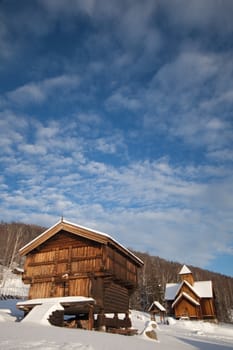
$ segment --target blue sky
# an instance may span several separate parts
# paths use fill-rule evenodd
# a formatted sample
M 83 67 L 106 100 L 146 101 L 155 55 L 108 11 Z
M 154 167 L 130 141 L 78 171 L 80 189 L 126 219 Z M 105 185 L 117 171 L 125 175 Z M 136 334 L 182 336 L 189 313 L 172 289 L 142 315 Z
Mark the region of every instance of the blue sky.
M 0 218 L 5 221 L 19 221 L 47 226 L 53 225 L 62 215 L 67 220 L 108 233 L 127 247 L 179 262 L 198 266 L 233 276 L 233 114 L 233 23 L 232 18 L 233 4 L 232 0 L 196 0 L 152 1 L 62 0 L 4 1 L 0 5 Z

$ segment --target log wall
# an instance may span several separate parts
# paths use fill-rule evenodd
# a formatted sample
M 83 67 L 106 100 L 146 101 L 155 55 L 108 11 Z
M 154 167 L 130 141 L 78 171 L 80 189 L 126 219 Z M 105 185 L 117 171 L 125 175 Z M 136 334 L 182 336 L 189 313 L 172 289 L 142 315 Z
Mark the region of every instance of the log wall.
M 116 279 L 120 281 L 121 280 L 125 283 L 126 283 L 130 286 L 131 284 L 133 288 L 137 283 L 137 267 L 130 261 L 124 256 L 109 246 L 107 249 L 107 256 L 106 267 L 109 272 L 114 275 Z
M 215 316 L 215 311 L 214 304 L 212 299 L 208 299 L 209 298 L 205 299 L 202 299 L 201 301 L 201 305 L 203 316 L 204 318 L 213 317 Z
M 65 274 L 72 275 L 80 275 L 87 272 L 99 272 L 103 267 L 102 247 L 99 245 L 82 240 L 72 239 L 62 232 L 58 237 L 53 238 L 41 246 L 39 251 L 34 251 L 28 254 L 26 259 L 25 268 L 24 280 L 35 278 L 45 278 L 50 276 L 57 277 L 61 276 Z
M 188 301 L 185 299 L 183 299 L 176 305 L 175 310 L 175 315 L 177 318 L 186 316 L 190 318 L 200 318 L 200 307 L 192 304 Z
M 29 292 L 29 299 L 43 298 L 50 297 L 51 295 L 51 291 L 53 287 L 52 286 L 52 282 L 41 282 L 39 283 L 32 283 Z
M 107 285 L 104 291 L 104 309 L 106 313 L 123 313 L 128 312 L 129 308 L 129 294 L 127 289 L 114 283 L 109 284 L 111 285 Z

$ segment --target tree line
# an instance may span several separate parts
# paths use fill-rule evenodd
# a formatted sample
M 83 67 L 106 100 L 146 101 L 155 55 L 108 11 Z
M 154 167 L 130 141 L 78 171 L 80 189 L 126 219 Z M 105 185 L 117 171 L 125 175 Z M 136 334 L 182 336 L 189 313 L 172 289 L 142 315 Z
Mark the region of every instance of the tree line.
M 157 256 L 152 256 L 146 253 L 138 252 L 133 252 L 144 261 L 144 265 L 138 276 L 138 287 L 131 298 L 131 307 L 140 310 L 147 310 L 155 299 L 165 306 L 164 296 L 166 283 L 175 283 L 179 282 L 179 278 L 178 273 L 183 265 L 178 262 L 168 261 Z M 23 268 L 24 258 L 20 257 L 19 253 L 19 249 L 44 231 L 46 228 L 41 226 L 14 222 L 10 223 L 0 222 L 0 265 L 10 268 L 16 265 Z M 227 276 L 188 265 L 196 281 L 208 280 L 212 280 L 214 289 L 215 302 L 218 321 L 233 322 L 233 277 Z
M 13 263 L 22 266 L 25 261 L 20 257 L 19 253 L 19 249 L 40 234 L 46 229 L 40 226 L 21 223 L 16 222 L 8 223 L 2 221 L 0 224 L 0 264 L 6 267 L 10 267 Z

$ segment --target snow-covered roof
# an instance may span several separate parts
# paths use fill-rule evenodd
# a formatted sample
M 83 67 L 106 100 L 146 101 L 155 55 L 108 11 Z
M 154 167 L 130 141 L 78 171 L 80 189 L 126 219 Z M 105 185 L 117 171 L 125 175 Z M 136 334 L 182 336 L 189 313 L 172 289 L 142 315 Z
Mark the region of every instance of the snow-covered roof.
M 3 279 L 0 283 L 0 295 L 7 295 L 13 297 L 26 297 L 28 294 L 29 289 L 29 285 L 25 285 L 22 280 L 21 275 L 18 275 L 13 273 L 8 269 L 4 271 L 3 275 Z
M 179 273 L 179 275 L 186 274 L 192 274 L 192 273 L 189 268 L 185 265 L 184 264 Z
M 166 285 L 165 296 L 165 300 L 175 300 L 176 297 L 179 291 L 184 283 L 198 296 L 201 298 L 212 298 L 213 296 L 212 281 L 202 281 L 194 282 L 194 285 L 192 286 L 186 281 L 181 282 L 183 283 L 169 283 Z
M 163 306 L 164 305 L 161 305 L 158 301 L 154 301 L 149 308 L 148 312 L 149 311 L 151 311 L 153 307 L 153 306 L 157 307 L 157 309 L 163 312 L 167 311 L 166 310 Z
M 213 296 L 213 294 L 212 281 L 198 281 L 194 283 L 194 287 L 198 294 L 199 295 L 203 298 L 212 298 Z
M 13 270 L 13 272 L 23 273 L 24 271 L 24 269 L 19 267 L 15 267 Z
M 52 304 L 60 303 L 61 305 L 71 303 L 81 303 L 85 302 L 94 303 L 95 301 L 93 298 L 81 296 L 71 296 L 67 297 L 57 297 L 45 298 L 29 299 L 25 301 L 19 302 L 18 301 L 17 306 L 19 309 L 25 307 L 23 306 L 32 305 L 39 305 L 49 303 L 49 304 L 54 303 Z
M 176 295 L 180 293 L 179 292 L 184 284 L 195 294 L 199 297 L 201 297 L 200 293 L 199 295 L 198 293 L 193 284 L 192 286 L 188 281 L 184 280 L 183 280 L 180 285 L 177 291 Z
M 21 322 L 25 324 L 26 323 L 42 324 L 44 325 L 51 326 L 50 322 L 49 321 L 49 316 L 54 312 L 60 310 L 64 310 L 63 306 L 58 302 L 59 303 L 50 302 L 52 303 L 47 302 L 47 303 L 36 305 L 34 307 L 23 319 Z
M 69 228 L 72 233 L 82 236 L 88 236 L 88 238 L 105 244 L 109 242 L 113 244 L 119 249 L 129 256 L 141 266 L 143 265 L 143 261 L 113 238 L 109 235 L 105 233 L 83 226 L 75 224 L 71 222 L 67 221 L 62 218 L 61 220 L 49 228 L 41 234 L 20 249 L 19 251 L 21 255 L 24 255 L 31 251 L 51 237 L 62 229 L 66 229 L 69 233 Z
M 181 299 L 184 297 L 194 304 L 194 305 L 198 306 L 201 304 L 185 292 L 184 292 L 182 293 L 181 293 L 177 299 L 173 302 L 172 307 L 174 307 L 179 301 Z
M 178 290 L 181 284 L 182 283 L 168 283 L 166 284 L 165 295 L 165 300 L 174 300 Z
M 79 228 L 93 232 L 106 237 L 110 238 L 110 236 L 106 234 L 89 228 L 84 226 L 78 225 L 74 223 L 67 221 L 62 218 L 61 220 L 57 222 L 49 228 L 36 237 L 25 245 L 18 251 L 21 252 L 23 251 L 34 243 L 36 242 L 45 236 L 50 231 L 54 229 L 59 225 L 62 224 L 66 224 L 74 226 L 78 228 Z

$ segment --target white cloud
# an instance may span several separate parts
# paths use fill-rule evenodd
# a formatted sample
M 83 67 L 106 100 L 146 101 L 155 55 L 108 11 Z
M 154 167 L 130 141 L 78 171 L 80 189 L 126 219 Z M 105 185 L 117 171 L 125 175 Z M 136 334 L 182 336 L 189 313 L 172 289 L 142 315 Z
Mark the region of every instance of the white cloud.
M 45 126 L 41 123 L 40 122 L 36 122 L 36 132 L 37 138 L 41 141 L 42 139 L 49 143 L 51 138 L 56 137 L 56 136 L 60 131 L 60 124 L 55 121 L 51 121 L 53 122 L 49 122 L 47 126 Z
M 19 145 L 19 150 L 24 153 L 27 153 L 31 155 L 37 155 L 42 154 L 40 155 L 45 155 L 47 150 L 46 149 L 46 148 L 40 145 L 28 144 L 21 144 L 23 145 Z
M 2 156 L 7 155 L 13 154 L 12 152 L 12 148 L 17 144 L 21 142 L 23 142 L 23 131 L 27 126 L 27 122 L 24 117 L 25 116 L 18 115 L 13 112 L 10 110 L 4 110 L 0 112 L 0 144 L 2 152 Z
M 149 88 L 141 92 L 141 99 L 146 107 L 144 117 L 144 129 L 146 133 L 169 136 L 172 140 L 182 140 L 190 147 L 201 148 L 206 150 L 206 154 L 211 151 L 225 149 L 232 143 L 233 137 L 233 126 L 230 120 L 231 118 L 232 102 L 231 98 L 233 71 L 229 64 L 231 60 L 229 55 L 219 53 L 214 54 L 202 51 L 196 48 L 189 50 L 187 46 L 184 46 L 176 58 L 170 62 L 163 65 L 155 75 Z
M 171 62 L 164 65 L 155 76 L 153 83 L 155 86 L 159 84 L 160 87 L 166 91 L 169 90 L 175 94 L 185 90 L 191 88 L 191 94 L 193 91 L 196 86 L 201 87 L 207 79 L 214 77 L 217 71 L 217 66 L 216 57 L 213 55 L 200 52 L 196 51 L 190 51 L 190 48 L 184 48 L 175 60 Z
M 141 105 L 141 103 L 139 99 L 132 96 L 127 92 L 129 91 L 123 89 L 123 91 L 117 91 L 115 92 L 107 99 L 106 104 L 107 108 L 111 110 L 112 109 L 118 109 L 122 108 L 134 111 L 139 109 Z
M 43 102 L 46 98 L 45 93 L 44 93 L 42 88 L 36 84 L 34 83 L 30 83 L 20 87 L 15 90 L 8 93 L 8 96 L 11 100 L 20 104 L 22 104 L 34 102 L 38 103 Z
M 43 102 L 56 92 L 56 93 L 60 92 L 61 96 L 66 94 L 71 91 L 79 85 L 79 77 L 76 75 L 70 75 L 65 74 L 51 78 L 48 78 L 38 82 L 31 82 L 19 87 L 16 89 L 7 93 L 7 97 L 12 101 L 22 105 L 33 103 L 37 103 L 39 104 Z
M 20 164 L 17 158 L 9 158 L 5 173 L 6 177 L 17 174 L 18 178 L 15 190 L 8 192 L 7 179 L 2 177 L 1 197 L 3 205 L 1 209 L 3 217 L 10 220 L 9 213 L 17 220 L 24 220 L 28 222 L 34 222 L 45 226 L 52 224 L 62 215 L 68 219 L 109 233 L 124 244 L 138 250 L 147 251 L 169 259 L 179 260 L 205 267 L 214 257 L 217 245 L 222 253 L 226 251 L 231 243 L 231 237 L 228 233 L 232 226 L 232 214 L 233 203 L 231 193 L 233 182 L 226 169 L 221 170 L 222 181 L 219 181 L 218 168 L 204 166 L 197 168 L 192 168 L 183 166 L 175 167 L 166 158 L 151 162 L 134 161 L 124 166 L 116 167 L 92 160 L 87 145 L 83 144 L 81 153 L 85 155 L 82 162 L 62 153 L 63 145 L 69 134 L 59 133 L 59 122 L 52 122 L 45 125 L 37 124 L 38 131 L 34 136 L 42 143 L 34 144 L 35 148 L 24 139 L 24 144 L 21 138 L 19 148 L 28 151 L 20 154 Z M 42 151 L 49 135 L 50 145 L 54 145 L 43 158 L 35 156 L 34 151 L 38 148 Z M 211 183 L 207 184 L 204 180 L 209 176 L 213 177 Z M 211 126 L 215 128 L 220 125 L 215 120 Z M 108 138 L 101 137 L 103 144 L 108 143 Z M 71 145 L 72 149 L 80 146 L 78 142 Z M 186 248 L 192 245 L 192 253 Z M 221 239 L 218 232 L 222 232 Z M 222 243 L 218 245 L 220 239 Z
M 96 142 L 97 150 L 101 151 L 101 152 L 109 154 L 113 154 L 116 153 L 117 149 L 117 145 L 113 140 L 113 143 L 111 139 L 99 138 Z
M 54 89 L 65 88 L 70 89 L 77 86 L 79 84 L 80 80 L 78 76 L 76 75 L 70 75 L 65 74 L 51 78 L 48 78 L 43 81 L 41 83 L 44 88 L 49 91 Z
M 89 112 L 87 113 L 83 113 L 83 112 L 81 113 L 77 113 L 74 117 L 74 118 L 77 122 L 77 125 L 75 125 L 83 131 L 88 130 L 93 127 L 93 126 L 98 127 L 102 124 L 102 119 L 98 114 Z
M 228 148 L 223 148 L 225 149 L 215 149 L 207 153 L 207 158 L 208 156 L 211 160 L 212 159 L 223 162 L 233 161 L 233 153 L 232 148 L 226 149 Z
M 232 56 L 228 34 L 232 32 L 231 5 L 221 6 L 214 0 L 186 2 L 182 0 L 156 2 L 152 0 L 142 1 L 71 0 L 68 7 L 66 0 L 37 0 L 35 5 L 22 6 L 17 13 L 9 13 L 6 6 L 0 22 L 0 57 L 13 57 L 17 51 L 17 69 L 11 72 L 11 61 L 0 70 L 9 73 L 8 90 L 0 95 L 0 108 L 9 108 L 0 113 L 0 158 L 2 174 L 0 178 L 1 214 L 5 220 L 17 220 L 51 226 L 62 215 L 75 222 L 108 232 L 126 245 L 171 259 L 183 260 L 187 263 L 206 265 L 216 255 L 216 250 L 227 253 L 232 243 L 232 142 L 233 138 L 232 111 L 233 72 L 232 65 Z M 183 149 L 189 153 L 190 159 L 183 158 L 179 165 L 174 163 L 183 155 L 173 157 L 174 153 Z M 33 111 L 34 116 L 12 112 L 20 109 Z M 13 78 L 22 82 L 22 66 L 25 84 L 13 86 Z M 58 35 L 55 46 L 51 39 L 54 34 Z M 226 36 L 222 42 L 218 41 L 224 32 Z M 62 40 L 71 37 L 72 44 Z M 49 44 L 49 56 L 40 53 L 46 52 Z M 214 52 L 214 35 L 217 43 Z M 56 44 L 61 38 L 61 47 Z M 30 58 L 27 49 L 30 45 Z M 168 41 L 170 34 L 173 41 Z

